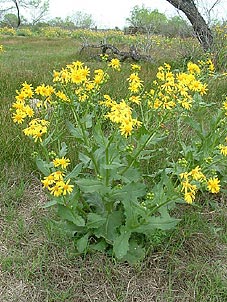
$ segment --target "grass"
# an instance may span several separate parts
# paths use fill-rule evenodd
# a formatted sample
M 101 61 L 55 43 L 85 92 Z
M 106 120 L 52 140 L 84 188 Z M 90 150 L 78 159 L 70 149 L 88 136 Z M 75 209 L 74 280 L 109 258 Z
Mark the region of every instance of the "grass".
M 219 196 L 218 200 L 201 200 L 194 206 L 180 205 L 175 214 L 181 218 L 181 222 L 176 229 L 168 233 L 160 232 L 155 233 L 149 252 L 144 262 L 133 267 L 125 263 L 117 263 L 109 257 L 96 253 L 84 257 L 76 255 L 74 244 L 69 234 L 63 232 L 56 221 L 57 217 L 54 209 L 45 209 L 41 206 L 48 200 L 40 185 L 39 176 L 31 159 L 33 148 L 12 123 L 9 110 L 16 91 L 24 80 L 35 85 L 50 82 L 52 69 L 58 69 L 78 59 L 79 42 L 75 40 L 19 37 L 5 37 L 1 41 L 6 51 L 0 58 L 1 81 L 0 86 L 0 141 L 1 145 L 0 160 L 1 173 L 0 178 L 0 302 L 22 302 L 27 301 L 44 302 L 64 302 L 111 301 L 120 302 L 139 301 L 176 302 L 180 301 L 213 302 L 227 301 L 227 219 L 226 196 Z M 220 79 L 217 87 L 213 82 L 211 94 L 207 99 L 218 98 L 226 91 L 226 83 Z M 146 79 L 153 79 L 156 71 L 155 66 L 144 63 L 144 75 Z M 115 89 L 116 97 L 122 80 L 116 79 L 114 85 L 108 89 Z M 102 63 L 91 61 L 88 65 L 99 69 Z

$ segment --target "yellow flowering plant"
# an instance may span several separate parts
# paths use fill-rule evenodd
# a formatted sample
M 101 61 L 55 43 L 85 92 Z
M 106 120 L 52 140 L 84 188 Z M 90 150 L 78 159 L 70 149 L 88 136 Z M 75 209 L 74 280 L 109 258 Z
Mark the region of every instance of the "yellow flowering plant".
M 95 250 L 110 251 L 117 259 L 136 262 L 145 256 L 144 242 L 151 240 L 155 229 L 168 230 L 175 227 L 179 220 L 169 215 L 176 202 L 184 199 L 188 203 L 194 202 L 196 193 L 205 186 L 210 193 L 218 193 L 220 189 L 220 180 L 218 179 L 221 169 L 216 169 L 215 174 L 210 172 L 215 166 L 208 163 L 200 168 L 201 162 L 205 162 L 204 158 L 217 155 L 219 159 L 227 154 L 224 143 L 219 140 L 225 133 L 216 130 L 215 141 L 195 123 L 193 115 L 203 103 L 202 98 L 207 90 L 207 85 L 200 80 L 201 68 L 190 61 L 185 72 L 173 71 L 168 63 L 158 68 L 156 79 L 148 92 L 144 87 L 144 82 L 140 77 L 140 66 L 132 63 L 131 70 L 124 83 L 128 93 L 122 97 L 117 98 L 105 93 L 105 84 L 110 80 L 109 69 L 119 74 L 122 67 L 118 59 L 113 59 L 106 63 L 106 70 L 98 69 L 92 71 L 80 61 L 73 62 L 60 70 L 53 72 L 53 85 L 42 84 L 34 88 L 31 84 L 23 83 L 21 89 L 16 92 L 16 97 L 11 109 L 13 121 L 21 126 L 24 134 L 33 140 L 37 149 L 36 164 L 44 176 L 41 181 L 44 188 L 49 194 L 50 200 L 46 207 L 56 205 L 60 217 L 64 222 L 64 226 L 72 233 L 79 253 Z M 167 144 L 173 134 L 179 138 L 175 147 L 185 158 L 186 166 L 173 158 Z M 190 149 L 184 141 L 185 136 L 183 130 L 186 125 L 194 131 L 200 139 L 200 146 L 190 141 Z M 215 122 L 215 127 L 220 126 L 225 113 L 223 109 Z

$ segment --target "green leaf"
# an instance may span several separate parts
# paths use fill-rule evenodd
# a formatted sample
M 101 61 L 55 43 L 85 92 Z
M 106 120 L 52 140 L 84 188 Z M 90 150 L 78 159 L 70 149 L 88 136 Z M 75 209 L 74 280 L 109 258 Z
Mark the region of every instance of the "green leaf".
M 43 207 L 43 208 L 47 208 L 57 204 L 59 202 L 55 199 L 52 200 L 46 203 Z
M 93 152 L 94 157 L 97 162 L 101 162 L 104 158 L 105 160 L 105 147 L 103 146 L 97 149 Z
M 88 245 L 89 233 L 88 233 L 82 237 L 78 240 L 77 241 L 76 246 L 79 253 L 81 253 L 85 252 L 85 249 L 86 251 Z
M 80 121 L 83 123 L 85 123 L 86 130 L 87 129 L 92 127 L 92 120 L 94 115 L 92 114 L 88 114 Z
M 101 192 L 103 194 L 107 192 L 108 192 L 108 188 L 104 185 L 102 181 L 93 179 L 83 178 L 85 179 L 78 179 L 76 183 L 79 187 L 84 193 Z
M 74 210 L 66 206 L 58 204 L 58 213 L 61 218 L 65 220 L 69 221 L 73 223 L 77 226 L 85 226 L 85 221 L 81 216 L 74 212 L 72 211 Z
M 85 167 L 86 166 L 90 163 L 91 160 L 90 157 L 89 157 L 83 153 L 80 152 L 79 155 L 79 159 L 83 164 L 84 162 Z
M 72 136 L 78 139 L 83 139 L 83 134 L 80 128 L 76 128 L 70 121 L 66 121 L 66 125 L 69 131 Z
M 100 166 L 104 169 L 109 169 L 109 170 L 118 168 L 124 166 L 124 165 L 118 162 L 113 162 L 110 164 L 103 164 Z
M 68 147 L 67 149 L 67 146 L 65 142 L 62 142 L 61 144 L 61 148 L 59 152 L 59 157 L 62 157 L 66 155 Z
M 142 197 L 144 196 L 146 192 L 146 188 L 145 184 L 138 182 L 132 182 L 122 187 L 122 189 L 118 189 L 113 193 L 113 197 L 117 199 L 118 198 L 121 200 L 129 201 L 136 200 L 140 197 Z
M 108 142 L 108 138 L 104 136 L 104 135 L 99 123 L 97 123 L 93 129 L 94 137 L 95 140 L 97 145 L 100 146 L 101 146 L 105 148 L 106 145 L 107 147 Z
M 113 247 L 113 251 L 115 255 L 118 259 L 122 259 L 127 253 L 129 249 L 129 239 L 131 235 L 131 231 L 127 230 L 126 229 L 123 225 L 121 228 L 121 234 L 114 240 Z
M 105 209 L 103 202 L 102 197 L 98 192 L 91 192 L 93 193 L 88 193 L 84 194 L 84 197 L 87 203 L 91 206 L 95 207 L 95 212 L 98 213 L 104 213 Z
M 78 176 L 82 169 L 83 165 L 84 164 L 80 163 L 76 165 L 72 171 L 68 174 L 67 175 L 65 178 L 66 180 L 76 178 Z
M 72 237 L 74 237 L 76 233 L 82 229 L 81 227 L 77 227 L 76 225 L 71 222 L 63 220 L 59 220 L 61 221 L 55 221 L 51 222 L 55 224 L 58 229 L 59 230 L 60 230 L 68 235 Z
M 95 213 L 89 213 L 87 216 L 87 222 L 86 226 L 89 228 L 98 228 L 102 226 L 105 222 L 106 221 L 106 217 L 104 217 Z
M 140 171 L 137 169 L 132 167 L 130 168 L 123 174 L 122 179 L 125 182 L 138 182 L 141 177 Z
M 50 132 L 50 136 L 49 134 L 48 137 L 46 137 L 42 143 L 42 146 L 45 147 L 49 144 L 55 132 L 54 130 L 51 134 Z
M 105 238 L 107 242 L 113 244 L 113 241 L 119 236 L 119 232 L 118 230 L 122 224 L 123 222 L 123 216 L 122 212 L 118 211 L 115 211 L 108 215 L 108 216 L 104 225 L 103 225 L 99 228 L 93 231 L 98 238 L 102 237 Z
M 42 174 L 46 176 L 50 175 L 51 171 L 50 170 L 50 164 L 49 164 L 41 159 L 39 158 L 37 158 L 36 161 L 37 168 L 41 171 Z
M 147 219 L 146 223 L 138 227 L 134 230 L 135 232 L 142 233 L 146 235 L 149 235 L 151 231 L 155 229 L 168 230 L 175 227 L 180 220 L 181 219 L 176 219 L 172 217 L 168 216 L 164 217 L 158 216 L 152 216 Z
M 97 243 L 94 244 L 90 244 L 89 249 L 96 251 L 103 252 L 105 251 L 108 245 L 104 239 L 101 240 Z
M 146 216 L 146 210 L 142 207 L 138 201 L 138 198 L 142 197 L 145 195 L 146 191 L 146 186 L 142 183 L 130 183 L 126 185 L 122 188 L 123 189 L 114 192 L 113 197 L 115 199 L 121 202 L 124 206 L 125 223 L 128 228 L 132 228 L 132 229 L 138 226 L 139 222 L 139 218 Z
M 144 248 L 140 245 L 134 240 L 130 240 L 129 243 L 129 249 L 127 253 L 122 259 L 124 261 L 126 261 L 131 264 L 134 265 L 143 260 L 145 256 L 145 248 Z

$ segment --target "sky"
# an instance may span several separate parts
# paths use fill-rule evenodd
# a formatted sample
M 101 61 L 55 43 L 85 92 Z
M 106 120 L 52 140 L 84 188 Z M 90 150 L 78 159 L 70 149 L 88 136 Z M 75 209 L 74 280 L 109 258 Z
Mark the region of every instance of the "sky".
M 116 26 L 122 28 L 127 25 L 126 18 L 130 16 L 130 12 L 133 7 L 137 5 L 141 7 L 143 5 L 147 8 L 152 10 L 156 9 L 170 17 L 177 14 L 177 12 L 175 8 L 165 0 L 49 0 L 50 7 L 49 8 L 49 18 L 59 17 L 64 18 L 73 14 L 73 12 L 80 11 L 91 15 L 96 24 L 100 28 L 113 28 Z M 214 13 L 216 18 L 227 19 L 227 0 L 220 0 L 221 3 L 219 4 Z M 199 0 L 198 2 L 203 5 L 209 8 L 216 0 Z

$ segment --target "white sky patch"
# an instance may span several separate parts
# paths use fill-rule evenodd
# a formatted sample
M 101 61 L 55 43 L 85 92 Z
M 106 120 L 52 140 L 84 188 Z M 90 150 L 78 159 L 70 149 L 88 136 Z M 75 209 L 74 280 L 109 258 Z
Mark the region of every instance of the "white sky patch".
M 130 12 L 136 4 L 141 7 L 143 4 L 146 8 L 150 8 L 151 10 L 158 9 L 160 13 L 165 13 L 169 17 L 177 15 L 177 11 L 168 1 L 164 0 L 115 0 L 113 1 L 103 0 L 49 0 L 50 5 L 49 14 L 49 18 L 61 17 L 62 19 L 73 14 L 73 12 L 80 11 L 86 13 L 91 14 L 97 26 L 103 28 L 113 28 L 116 26 L 122 28 L 127 25 L 126 18 L 130 17 Z M 214 18 L 223 20 L 227 18 L 227 0 L 221 0 L 219 5 L 215 7 L 213 14 Z M 215 0 L 209 0 L 205 1 L 205 5 L 203 0 L 197 0 L 197 2 L 209 8 L 211 7 Z

